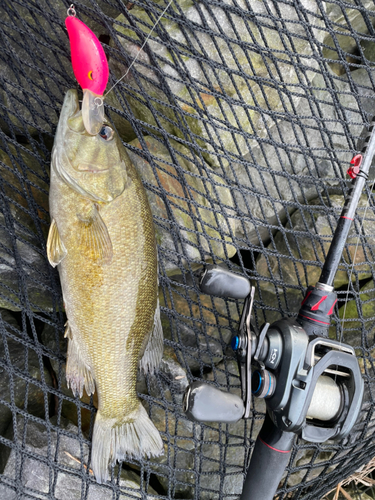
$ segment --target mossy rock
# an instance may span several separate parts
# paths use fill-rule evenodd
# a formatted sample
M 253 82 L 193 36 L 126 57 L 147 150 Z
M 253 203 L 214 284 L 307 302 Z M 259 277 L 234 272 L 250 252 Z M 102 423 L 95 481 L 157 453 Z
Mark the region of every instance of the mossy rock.
M 346 296 L 345 291 L 341 296 L 341 301 L 339 311 L 339 317 L 341 321 L 340 334 L 341 341 L 348 343 L 356 348 L 362 347 L 366 349 L 374 345 L 374 335 L 375 331 L 374 327 L 375 315 L 375 288 L 374 281 L 371 280 L 361 287 L 353 300 L 353 295 L 350 291 Z M 335 332 L 333 332 L 329 335 L 333 337 Z
M 56 273 L 48 263 L 44 243 L 47 239 L 49 224 L 49 205 L 48 201 L 49 183 L 49 166 L 38 150 L 18 144 L 17 148 L 11 143 L 4 143 L 0 153 L 0 174 L 3 180 L 4 192 L 4 203 L 0 218 L 1 247 L 0 252 L 2 263 L 0 270 L 1 291 L 0 296 L 0 306 L 14 311 L 21 310 L 27 299 L 32 309 L 46 313 L 50 312 L 60 302 L 60 294 L 52 291 L 56 289 L 57 280 Z
M 332 23 L 335 34 L 334 39 L 328 31 L 325 32 L 324 41 L 323 56 L 328 59 L 332 59 L 339 62 L 330 64 L 333 70 L 339 75 L 343 74 L 347 71 L 345 62 L 352 62 L 356 64 L 360 64 L 359 58 L 350 59 L 350 56 L 356 51 L 358 43 L 358 36 L 368 34 L 368 29 L 366 17 L 363 13 L 364 10 L 371 12 L 375 10 L 374 3 L 370 0 L 362 0 L 360 6 L 353 0 L 349 0 L 345 5 L 346 6 L 334 3 L 327 3 L 327 15 L 330 22 Z M 348 7 L 349 3 L 353 5 L 353 8 Z
M 11 405 L 24 410 L 31 415 L 42 418 L 48 417 L 49 406 L 51 395 L 48 390 L 51 385 L 51 377 L 44 365 L 40 350 L 29 337 L 26 332 L 21 330 L 17 321 L 10 311 L 0 308 L 0 323 L 2 334 L 0 338 L 0 358 L 1 362 L 0 373 L 0 435 L 5 436 L 7 432 L 11 431 L 15 411 Z M 0 446 L 0 468 L 4 466 L 10 451 L 3 442 Z
M 306 37 L 304 26 L 298 22 L 298 11 L 289 5 L 280 5 L 277 10 L 271 1 L 253 2 L 251 14 L 245 2 L 240 2 L 238 7 L 243 9 L 243 15 L 233 12 L 226 14 L 226 7 L 212 6 L 209 11 L 203 3 L 198 5 L 190 0 L 180 4 L 176 16 L 188 19 L 192 27 L 164 16 L 161 22 L 171 41 L 169 45 L 159 38 L 158 30 L 154 30 L 147 43 L 152 55 L 144 49 L 139 48 L 145 38 L 138 35 L 140 29 L 146 35 L 150 33 L 155 21 L 143 7 L 137 5 L 129 11 L 130 22 L 121 14 L 114 25 L 119 39 L 111 43 L 116 46 L 120 44 L 131 61 L 137 55 L 137 60 L 123 81 L 128 86 L 127 99 L 135 118 L 154 127 L 154 132 L 162 129 L 178 137 L 186 139 L 186 133 L 194 134 L 194 140 L 203 148 L 206 159 L 213 165 L 227 165 L 229 161 L 225 157 L 228 153 L 242 156 L 249 151 L 248 135 L 265 136 L 266 132 L 260 109 L 285 112 L 286 100 L 280 99 L 278 83 L 292 85 L 300 82 L 291 54 L 297 52 L 302 60 L 313 54 L 313 46 Z M 111 57 L 110 65 L 118 78 L 124 76 L 127 69 L 124 62 Z M 315 27 L 322 23 L 313 13 L 319 11 L 316 2 L 308 1 L 306 8 Z M 282 37 L 278 28 L 280 17 L 286 20 L 291 39 Z M 253 20 L 253 14 L 268 17 L 261 31 Z M 289 93 L 288 97 L 295 106 L 301 96 Z M 322 30 L 312 29 L 317 40 L 321 41 L 323 37 Z M 174 45 L 178 45 L 179 59 L 175 57 Z M 313 67 L 312 58 L 305 60 L 309 67 Z M 277 51 L 277 61 L 271 57 L 272 51 Z M 273 13 L 274 19 L 269 17 L 269 10 Z M 207 28 L 199 29 L 205 23 Z M 230 38 L 230 43 L 222 34 Z M 171 4 L 170 9 L 177 8 Z
M 229 168 L 225 170 L 225 179 L 232 189 L 232 195 L 236 205 L 236 212 L 240 219 L 236 227 L 237 242 L 244 247 L 250 244 L 260 246 L 259 250 L 270 241 L 279 229 L 287 223 L 289 215 L 293 213 L 298 205 L 308 204 L 329 188 L 338 186 L 338 180 L 346 174 L 350 144 L 342 139 L 348 134 L 348 128 L 352 137 L 359 137 L 363 129 L 359 107 L 355 97 L 350 91 L 348 83 L 344 81 L 336 81 L 330 88 L 322 74 L 315 74 L 308 84 L 309 90 L 300 99 L 295 108 L 295 116 L 298 116 L 299 130 L 293 120 L 282 116 L 267 125 L 268 140 L 263 142 L 256 138 L 248 140 L 252 151 L 243 156 L 241 160 L 232 162 Z M 307 153 L 305 147 L 301 145 L 300 129 L 303 130 L 304 140 L 314 151 L 327 151 L 327 135 L 329 135 L 332 147 L 335 151 L 335 161 L 327 154 Z M 318 104 L 319 112 L 325 118 L 323 126 L 318 129 L 315 125 L 315 110 L 311 110 L 311 98 Z M 341 124 L 338 112 L 338 102 L 345 116 L 345 124 Z
M 21 453 L 22 459 L 22 476 L 16 480 L 23 486 L 38 491 L 41 495 L 50 493 L 50 479 L 57 462 L 62 467 L 55 476 L 54 493 L 59 500 L 78 500 L 82 498 L 82 468 L 88 468 L 89 448 L 79 429 L 63 417 L 58 420 L 54 417 L 49 421 L 43 423 L 35 422 L 17 417 L 17 433 L 9 437 L 17 446 L 12 451 L 4 471 L 4 475 L 10 483 L 14 479 Z M 130 470 L 121 470 L 119 474 L 116 466 L 115 471 L 115 478 L 119 476 L 119 482 L 112 488 L 110 484 L 100 485 L 93 481 L 89 481 L 89 499 L 94 500 L 109 500 L 113 498 L 114 490 L 120 487 L 121 492 L 117 498 L 124 500 L 131 498 L 152 498 L 147 495 L 157 495 L 154 489 L 148 485 L 147 493 L 143 490 L 144 484 L 139 475 Z M 0 497 L 9 500 L 17 499 L 17 493 L 4 483 L 0 487 Z M 88 472 L 93 480 L 91 468 Z M 53 455 L 55 461 L 50 461 Z
M 277 233 L 272 244 L 260 258 L 257 263 L 258 286 L 257 299 L 274 310 L 268 313 L 269 322 L 279 318 L 280 314 L 297 313 L 307 285 L 315 285 L 319 279 L 324 261 L 331 243 L 333 234 L 337 224 L 338 217 L 341 212 L 344 201 L 343 197 L 335 195 L 330 197 L 330 204 L 325 198 L 313 200 L 310 204 L 294 212 L 284 230 Z M 372 276 L 371 265 L 368 261 L 367 254 L 370 246 L 375 248 L 375 220 L 372 215 L 367 212 L 366 219 L 363 223 L 363 229 L 366 235 L 366 246 L 361 244 L 357 247 L 357 234 L 354 223 L 351 227 L 347 242 L 347 249 L 343 255 L 349 270 L 355 256 L 355 264 L 354 269 L 359 279 L 365 279 Z M 348 273 L 341 264 L 334 280 L 335 289 L 348 285 Z M 360 200 L 357 214 L 363 215 L 368 199 L 363 195 Z M 355 273 L 351 279 L 355 280 Z
M 193 163 L 194 159 L 189 149 L 174 141 L 170 141 L 171 149 L 153 137 L 145 137 L 145 141 L 148 152 L 152 155 L 155 170 L 150 162 L 133 152 L 129 151 L 131 159 L 146 185 L 151 209 L 154 217 L 156 236 L 161 252 L 170 254 L 183 253 L 186 257 L 183 262 L 189 261 L 193 267 L 201 264 L 201 260 L 210 260 L 213 254 L 220 259 L 227 259 L 235 255 L 236 249 L 232 242 L 232 236 L 235 232 L 236 220 L 233 216 L 233 201 L 230 189 L 223 180 L 204 164 L 199 168 Z M 169 257 L 168 261 L 161 263 L 169 274 L 173 274 L 180 269 Z M 140 142 L 136 140 L 130 144 L 142 150 Z M 171 152 L 173 147 L 174 159 Z
M 214 367 L 221 359 L 233 335 L 233 331 L 238 327 L 239 311 L 236 303 L 222 298 L 196 293 L 176 284 L 170 288 L 166 297 L 160 295 L 160 305 L 172 311 L 176 311 L 179 316 L 174 319 L 176 330 L 172 329 L 167 314 L 162 314 L 162 322 L 166 337 L 177 343 L 175 348 L 184 367 L 194 370 L 199 368 L 202 372 Z M 177 344 L 185 342 L 186 336 L 190 341 L 179 350 Z

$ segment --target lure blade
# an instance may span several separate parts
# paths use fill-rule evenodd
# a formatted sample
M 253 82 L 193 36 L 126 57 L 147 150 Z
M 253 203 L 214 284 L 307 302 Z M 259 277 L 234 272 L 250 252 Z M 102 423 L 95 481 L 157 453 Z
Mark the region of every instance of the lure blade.
M 105 90 L 108 80 L 109 74 L 108 63 L 103 49 L 98 39 L 88 26 L 74 16 L 68 16 L 65 21 L 69 36 L 71 48 L 71 56 L 73 71 L 77 80 L 84 92 L 84 97 L 82 105 L 82 112 L 84 119 L 84 124 L 88 133 L 95 136 L 100 130 L 102 126 L 104 118 L 104 112 L 103 101 L 97 97 L 102 96 Z
M 85 128 L 89 134 L 94 135 L 99 133 L 103 125 L 104 119 L 104 109 L 103 102 L 102 98 L 98 96 L 91 91 L 85 88 L 84 92 L 82 104 L 82 115 L 83 121 Z

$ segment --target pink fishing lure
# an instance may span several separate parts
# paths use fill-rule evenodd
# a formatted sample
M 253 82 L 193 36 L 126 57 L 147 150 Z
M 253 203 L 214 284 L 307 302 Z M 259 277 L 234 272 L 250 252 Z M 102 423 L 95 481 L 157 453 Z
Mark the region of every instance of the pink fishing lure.
M 108 63 L 103 49 L 96 35 L 81 21 L 73 16 L 68 16 L 65 21 L 69 36 L 71 48 L 71 56 L 73 69 L 76 79 L 83 90 L 87 89 L 97 95 L 102 96 L 107 85 L 109 74 Z

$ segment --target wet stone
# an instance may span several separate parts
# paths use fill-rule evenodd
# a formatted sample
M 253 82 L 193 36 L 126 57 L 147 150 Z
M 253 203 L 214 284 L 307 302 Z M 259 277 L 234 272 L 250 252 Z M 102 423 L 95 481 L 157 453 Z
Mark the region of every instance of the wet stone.
M 128 102 L 136 119 L 181 138 L 185 137 L 182 129 L 187 128 L 195 135 L 195 140 L 204 150 L 203 154 L 209 163 L 217 166 L 228 164 L 228 154 L 245 155 L 251 146 L 246 136 L 253 134 L 264 137 L 265 127 L 259 108 L 284 112 L 283 105 L 275 84 L 281 80 L 288 84 L 299 83 L 299 76 L 292 65 L 292 57 L 287 51 L 298 53 L 302 61 L 306 61 L 306 66 L 311 67 L 312 42 L 306 39 L 305 26 L 299 22 L 298 12 L 292 6 L 265 1 L 252 3 L 250 12 L 247 2 L 228 2 L 244 13 L 228 12 L 224 6 L 210 6 L 186 0 L 179 4 L 178 15 L 182 15 L 202 29 L 191 30 L 187 25 L 163 18 L 163 31 L 168 34 L 171 44 L 160 43 L 158 34 L 155 30 L 147 43 L 153 55 L 140 48 L 143 38 L 123 14 L 118 17 L 114 26 L 118 34 L 116 46 L 120 43 L 129 61 L 138 58 L 132 69 L 123 80 L 131 90 L 128 94 Z M 137 5 L 128 12 L 133 25 L 147 35 L 154 23 L 147 10 Z M 316 2 L 308 0 L 305 5 L 307 17 L 317 26 L 321 23 Z M 125 61 L 111 59 L 110 66 L 118 78 L 126 73 Z M 284 18 L 290 37 L 281 38 L 277 28 L 279 20 Z M 285 50 L 278 50 L 277 71 L 273 59 L 268 57 L 268 52 L 281 47 Z M 311 29 L 311 36 L 319 42 L 323 39 L 322 29 Z M 174 58 L 174 45 L 185 52 L 183 58 Z M 264 19 L 261 31 L 252 18 L 258 15 Z M 295 106 L 300 96 L 289 94 Z M 244 49 L 244 44 L 256 45 L 257 49 Z M 135 97 L 141 92 L 148 96 L 141 99 Z M 223 37 L 223 33 L 231 39 L 230 43 Z M 176 9 L 173 3 L 169 9 Z M 233 102 L 228 103 L 228 95 Z
M 364 127 L 359 125 L 362 121 L 357 101 L 350 91 L 349 85 L 345 82 L 335 82 L 336 96 L 333 96 L 322 75 L 318 74 L 311 78 L 310 91 L 319 109 L 319 113 L 326 118 L 320 129 L 316 129 L 315 111 L 310 111 L 309 103 L 307 94 L 302 97 L 296 106 L 296 114 L 299 118 L 299 128 L 292 119 L 282 117 L 268 126 L 268 137 L 274 144 L 253 142 L 251 152 L 245 154 L 240 161 L 235 161 L 225 170 L 225 179 L 231 186 L 237 213 L 241 218 L 236 227 L 236 235 L 238 244 L 245 246 L 251 243 L 259 246 L 261 241 L 267 244 L 279 228 L 288 221 L 288 216 L 300 204 L 306 204 L 316 198 L 328 188 L 338 186 L 337 178 L 341 178 L 348 167 L 348 150 L 352 148 L 347 142 L 343 147 L 343 137 L 349 132 L 356 143 Z M 318 159 L 301 148 L 302 128 L 304 139 L 309 146 L 320 151 Z M 344 109 L 345 125 L 338 122 L 336 98 Z M 328 134 L 335 153 L 334 160 L 327 152 L 327 138 Z
M 2 416 L 0 418 L 0 433 L 4 432 L 11 419 L 11 411 L 9 407 L 4 405 L 5 402 L 10 403 L 13 396 L 16 407 L 23 408 L 29 413 L 36 416 L 44 416 L 46 408 L 48 409 L 48 400 L 49 396 L 47 391 L 48 387 L 51 383 L 50 375 L 43 365 L 42 356 L 39 357 L 37 352 L 41 348 L 35 342 L 28 337 L 27 333 L 21 331 L 19 325 L 9 311 L 2 309 L 0 310 L 1 318 L 0 322 L 1 334 L 0 342 L 1 376 L 1 398 L 2 402 L 1 409 Z M 33 382 L 45 384 L 45 390 Z
M 374 346 L 374 341 L 375 293 L 375 288 L 374 281 L 370 280 L 356 292 L 356 296 L 353 299 L 353 294 L 350 290 L 348 294 L 344 292 L 340 294 L 341 302 L 339 310 L 339 315 L 344 332 L 339 331 L 338 338 L 341 338 L 345 341 L 349 342 L 352 347 L 359 348 L 363 346 L 363 342 L 370 348 Z M 357 288 L 356 284 L 353 284 L 354 290 Z
M 4 471 L 3 482 L 0 486 L 0 497 L 9 500 L 15 500 L 17 496 L 16 492 L 9 485 L 22 483 L 22 489 L 25 494 L 34 490 L 39 492 L 41 498 L 50 491 L 50 480 L 51 474 L 56 480 L 54 487 L 54 497 L 59 500 L 81 500 L 82 488 L 88 491 L 87 499 L 92 500 L 109 500 L 113 498 L 113 491 L 120 489 L 119 499 L 124 500 L 131 498 L 141 498 L 140 485 L 140 478 L 135 472 L 122 470 L 118 478 L 118 467 L 114 471 L 114 483 L 108 483 L 101 485 L 96 484 L 91 471 L 87 466 L 89 451 L 89 443 L 82 435 L 76 426 L 64 419 L 58 421 L 55 416 L 50 422 L 38 423 L 20 418 L 17 421 L 17 433 L 12 437 L 13 445 L 17 444 L 19 455 L 23 463 L 21 478 L 16 478 L 17 470 L 16 464 L 18 459 L 14 448 L 11 453 L 8 462 Z M 54 473 L 56 462 L 65 469 Z M 155 494 L 154 490 L 148 485 L 147 494 Z
M 155 223 L 156 238 L 159 245 L 159 256 L 164 254 L 168 257 L 161 264 L 170 275 L 180 269 L 173 262 L 169 255 L 178 252 L 186 254 L 186 258 L 194 268 L 194 260 L 199 266 L 202 260 L 210 260 L 213 253 L 217 258 L 227 259 L 235 254 L 236 250 L 232 244 L 232 236 L 235 230 L 236 222 L 233 216 L 233 200 L 230 190 L 216 174 L 203 163 L 199 169 L 193 162 L 194 157 L 191 151 L 175 141 L 170 141 L 175 157 L 171 158 L 171 153 L 161 141 L 151 137 L 145 137 L 147 148 L 153 159 L 153 165 L 132 151 L 128 151 L 132 161 L 146 185 L 149 200 Z M 142 150 L 140 142 L 136 140 L 130 144 Z M 165 189 L 164 198 L 159 188 Z M 221 182 L 221 186 L 215 186 L 216 182 Z
M 316 478 L 325 470 L 325 475 L 332 471 L 335 467 L 328 467 L 329 461 L 333 458 L 334 454 L 333 452 L 320 452 L 319 454 L 313 449 L 300 449 L 293 463 L 293 467 L 301 468 L 287 477 L 287 486 L 294 486 L 299 484 L 303 481 L 310 481 Z M 309 443 L 302 440 L 302 443 L 308 446 Z
M 221 361 L 223 354 L 223 350 L 220 342 L 212 337 L 203 334 L 202 330 L 188 325 L 184 320 L 178 321 L 169 320 L 163 316 L 162 322 L 165 339 L 174 340 L 178 343 L 178 349 L 181 349 L 181 356 L 192 372 L 202 369 L 205 367 L 214 365 Z
M 3 180 L 5 197 L 0 214 L 0 239 L 2 244 L 0 250 L 0 306 L 16 311 L 21 310 L 27 300 L 30 304 L 31 309 L 48 313 L 60 300 L 60 293 L 55 291 L 57 281 L 56 274 L 48 263 L 43 242 L 47 239 L 49 225 L 48 202 L 49 178 L 47 162 L 37 150 L 33 150 L 31 146 L 26 147 L 18 144 L 17 150 L 11 143 L 4 142 L 0 151 L 0 174 Z
M 4 436 L 12 422 L 13 415 L 17 408 L 25 411 L 31 415 L 44 418 L 49 409 L 50 394 L 47 387 L 51 385 L 51 378 L 49 373 L 44 367 L 42 357 L 38 355 L 39 346 L 24 332 L 20 328 L 17 321 L 8 310 L 0 309 L 0 435 Z M 2 461 L 9 451 L 2 443 L 0 449 L 0 455 L 2 455 Z
M 195 438 L 195 430 L 196 424 L 187 419 L 185 415 L 181 412 L 181 406 L 178 408 L 169 408 L 163 405 L 153 405 L 150 416 L 152 421 L 161 433 L 164 443 L 164 454 L 159 457 L 153 458 L 150 468 L 164 488 L 165 492 L 169 492 L 173 495 L 188 499 L 194 498 L 194 491 L 197 478 L 194 465 L 196 458 L 196 451 L 197 441 Z
M 233 331 L 237 331 L 238 327 L 240 309 L 242 302 L 197 293 L 175 282 L 174 286 L 169 288 L 165 296 L 160 296 L 160 305 L 168 310 L 162 310 L 162 323 L 166 338 L 174 342 L 174 348 L 178 354 L 180 362 L 185 369 L 196 372 L 198 368 L 201 373 L 213 367 L 222 360 L 223 354 L 233 335 Z
M 359 9 L 357 4 L 354 0 L 345 1 L 345 8 L 337 3 L 326 3 L 326 13 L 330 22 L 334 27 L 335 35 L 334 39 L 328 31 L 325 32 L 323 43 L 327 46 L 323 48 L 323 57 L 337 61 L 337 63 L 329 63 L 336 73 L 340 75 L 351 70 L 347 63 L 350 62 L 356 64 L 361 64 L 360 57 L 349 58 L 353 55 L 357 48 L 359 36 L 368 34 L 368 27 L 366 24 L 366 16 L 363 15 L 363 10 L 370 11 L 375 11 L 374 3 L 370 0 L 362 0 Z M 337 44 L 343 52 L 339 54 Z M 348 7 L 351 3 L 353 8 Z M 357 36 L 353 36 L 355 32 Z
M 274 239 L 274 243 L 268 247 L 266 253 L 261 256 L 256 264 L 260 279 L 257 283 L 257 297 L 271 309 L 266 314 L 267 321 L 272 322 L 289 312 L 298 312 L 307 285 L 315 285 L 320 276 L 322 267 L 330 245 L 344 201 L 342 196 L 332 195 L 328 205 L 325 198 L 313 200 L 310 204 L 295 211 L 284 230 L 277 233 Z M 368 257 L 375 249 L 375 240 L 373 236 L 375 232 L 375 220 L 372 212 L 367 211 L 366 220 L 362 223 L 366 234 L 366 242 L 361 236 L 358 248 L 356 251 L 357 235 L 356 223 L 352 224 L 347 241 L 347 248 L 344 252 L 344 256 L 348 270 L 356 253 L 354 272 L 351 280 L 357 279 L 362 280 L 372 276 L 371 266 L 368 262 Z M 335 278 L 334 285 L 336 289 L 346 285 L 348 281 L 348 273 L 341 263 Z M 359 217 L 363 216 L 364 211 L 367 201 L 366 195 L 362 195 L 357 212 Z M 280 253 L 279 258 L 272 254 Z M 328 217 L 324 211 L 328 211 Z
M 361 68 L 351 71 L 350 78 L 354 84 L 352 92 L 356 92 L 359 96 L 359 101 L 363 112 L 367 113 L 367 119 L 369 124 L 374 115 L 375 94 L 372 81 L 374 81 L 370 71 L 366 68 Z M 371 61 L 375 62 L 375 56 L 373 44 L 367 43 L 367 41 L 363 48 L 365 56 L 371 58 Z M 353 96 L 342 95 L 343 103 L 346 107 L 350 106 Z M 360 151 L 362 144 L 358 142 L 357 150 Z M 370 178 L 373 178 L 373 174 L 370 169 Z M 343 78 L 348 81 L 348 77 L 346 74 Z M 366 132 L 365 127 L 362 132 Z

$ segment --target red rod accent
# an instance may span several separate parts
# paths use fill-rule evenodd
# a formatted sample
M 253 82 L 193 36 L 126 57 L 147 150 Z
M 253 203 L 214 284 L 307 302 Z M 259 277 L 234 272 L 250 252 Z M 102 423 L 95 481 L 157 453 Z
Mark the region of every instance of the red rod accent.
M 344 216 L 339 217 L 341 218 L 348 219 L 350 220 L 354 220 L 352 218 Z
M 311 307 L 312 312 L 313 311 L 318 310 L 320 305 L 327 297 L 327 295 L 325 296 L 323 296 L 316 304 Z
M 336 299 L 329 311 L 328 314 L 329 315 L 331 315 L 333 312 L 334 307 L 337 301 L 337 299 Z
M 277 449 L 273 447 L 268 444 L 263 440 L 259 437 L 260 441 L 265 445 L 271 449 L 278 452 L 283 453 L 290 453 L 291 450 L 288 451 L 282 450 Z
M 299 314 L 299 316 L 303 317 L 312 321 L 313 321 L 327 325 L 330 325 L 330 323 L 325 322 L 315 319 L 314 319 L 310 317 Z
M 310 290 L 304 298 L 301 304 L 301 306 L 305 303 L 310 294 L 311 294 L 312 290 Z

